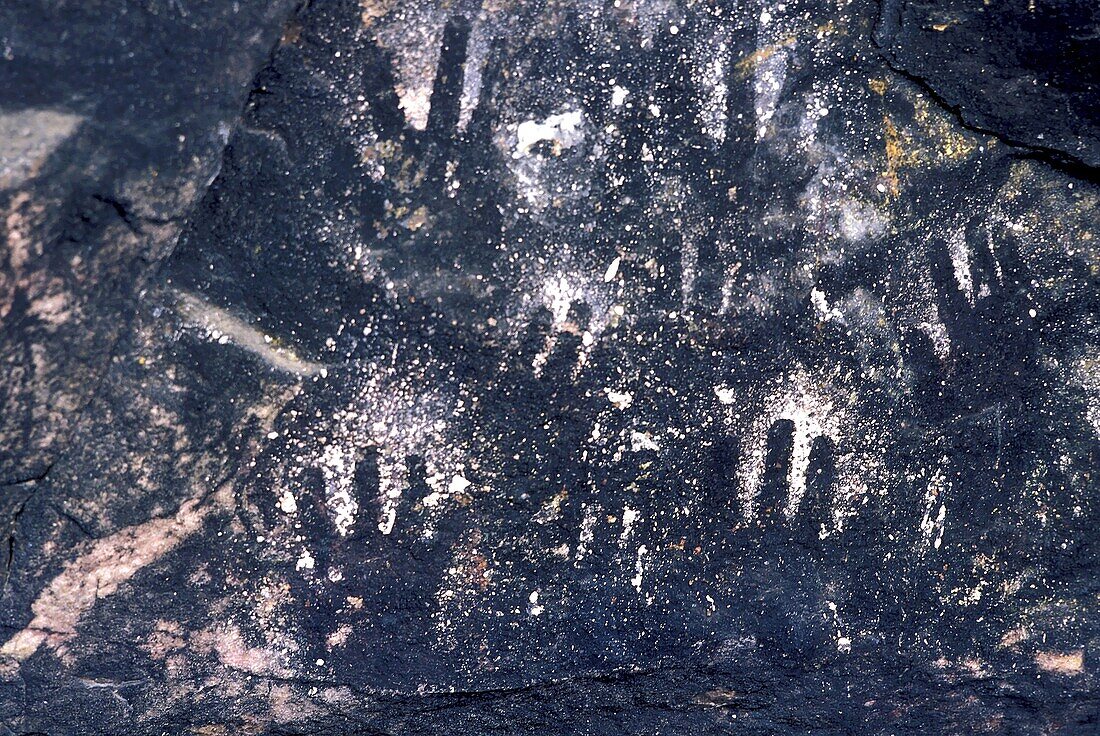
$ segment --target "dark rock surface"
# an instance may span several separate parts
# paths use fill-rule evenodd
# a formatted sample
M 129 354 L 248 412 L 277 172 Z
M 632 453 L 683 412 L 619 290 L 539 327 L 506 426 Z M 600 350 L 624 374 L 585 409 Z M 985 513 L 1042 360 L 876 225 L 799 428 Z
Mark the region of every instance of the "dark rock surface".
M 55 2 L 13 0 L 0 5 L 0 192 L 4 238 L 0 255 L 0 406 L 0 484 L 38 479 L 51 466 L 104 373 L 117 339 L 134 312 L 136 297 L 161 259 L 171 251 L 188 211 L 217 172 L 225 142 L 240 113 L 249 82 L 265 58 L 290 2 Z
M 1064 165 L 1092 170 L 1093 181 L 1100 163 L 1100 17 L 1100 5 L 1090 0 L 1028 0 L 1020 2 L 976 2 L 972 0 L 920 3 L 903 0 L 884 0 L 876 37 L 893 67 L 926 87 L 967 123 Z
M 5 208 L 0 328 L 7 374 L 0 378 L 0 530 L 9 550 L 0 605 L 0 734 L 594 733 L 883 734 L 922 733 L 1087 734 L 1100 730 L 1097 470 L 1100 459 L 1100 268 L 1095 71 L 1076 60 L 1095 44 L 1095 9 L 1083 4 L 791 2 L 315 2 L 303 4 L 184 2 L 14 5 L 0 9 L 4 86 L 0 87 L 0 204 Z M 1021 93 L 1028 74 L 1050 84 Z

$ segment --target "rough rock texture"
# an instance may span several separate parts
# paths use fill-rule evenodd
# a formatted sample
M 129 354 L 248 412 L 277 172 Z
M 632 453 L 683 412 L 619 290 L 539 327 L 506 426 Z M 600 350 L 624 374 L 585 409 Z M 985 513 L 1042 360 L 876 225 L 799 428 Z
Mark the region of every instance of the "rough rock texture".
M 228 134 L 238 118 L 250 80 L 268 54 L 277 27 L 291 5 L 290 0 L 238 2 L 131 2 L 13 0 L 0 4 L 0 219 L 0 407 L 0 484 L 40 479 L 57 457 L 105 371 L 115 343 L 134 313 L 137 295 L 158 263 L 171 251 L 188 212 L 217 172 Z
M 893 67 L 926 88 L 971 125 L 1058 163 L 1095 168 L 1100 167 L 1100 40 L 1100 5 L 1090 0 L 1029 0 L 1025 2 L 976 2 L 972 0 L 951 0 L 933 3 L 916 3 L 905 0 L 882 0 L 882 20 L 875 33 Z
M 8 543 L 0 609 L 0 734 L 650 734 L 1088 734 L 1100 730 L 1100 322 L 1100 124 L 1093 50 L 1098 20 L 1090 3 L 726 2 L 458 1 L 38 3 L 0 7 L 0 185 L 1 229 L 0 532 Z

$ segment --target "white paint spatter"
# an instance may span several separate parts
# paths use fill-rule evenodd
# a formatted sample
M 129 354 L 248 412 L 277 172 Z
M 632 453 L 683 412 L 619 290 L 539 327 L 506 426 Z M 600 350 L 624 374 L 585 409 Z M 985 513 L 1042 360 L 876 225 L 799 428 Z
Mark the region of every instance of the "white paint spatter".
M 955 227 L 947 236 L 947 246 L 953 269 L 954 276 L 958 287 L 970 303 L 975 303 L 975 293 L 971 267 L 971 254 L 967 244 L 964 229 Z
M 826 605 L 834 632 L 835 639 L 838 652 L 846 654 L 851 651 L 851 638 L 845 634 L 843 626 L 836 603 L 832 601 L 826 601 Z
M 652 451 L 656 452 L 660 450 L 660 446 L 649 432 L 641 432 L 636 430 L 632 430 L 630 435 L 631 451 L 635 452 L 648 451 Z
M 348 536 L 353 526 L 360 506 L 354 494 L 354 479 L 356 464 L 353 454 L 340 445 L 330 444 L 325 447 L 321 454 L 319 465 L 325 484 L 325 501 L 334 526 L 341 536 Z
M 788 511 L 797 507 L 806 490 L 807 474 L 813 442 L 819 436 L 827 437 L 837 445 L 843 441 L 842 431 L 847 421 L 847 413 L 830 394 L 823 383 L 814 380 L 804 367 L 799 366 L 780 380 L 777 387 L 765 398 L 762 412 L 752 424 L 742 457 L 740 475 L 742 486 L 743 503 L 747 509 L 753 509 L 762 483 L 767 450 L 767 438 L 771 427 L 776 421 L 787 420 L 793 423 L 793 450 L 787 480 L 790 493 Z
M 510 176 L 507 180 L 517 194 L 516 211 L 529 213 L 539 219 L 555 219 L 555 214 L 568 205 L 579 206 L 589 197 L 590 180 L 585 174 L 589 165 L 582 154 L 588 147 L 590 124 L 578 101 L 568 101 L 561 105 L 564 111 L 543 117 L 513 122 L 498 127 L 494 134 L 495 145 L 506 158 Z
M 844 318 L 842 312 L 834 307 L 831 307 L 824 292 L 814 286 L 810 291 L 811 303 L 815 310 L 819 315 L 822 321 L 828 321 L 835 320 L 844 323 Z
M 713 388 L 714 393 L 720 403 L 726 405 L 732 405 L 736 399 L 736 390 L 724 385 L 718 385 Z
M 689 308 L 695 289 L 698 272 L 699 248 L 696 240 L 691 232 L 684 232 L 681 241 L 681 305 L 685 310 Z
M 849 243 L 857 244 L 877 240 L 885 233 L 888 223 L 888 218 L 873 205 L 848 196 L 840 202 L 839 212 L 836 225 L 838 234 Z
M 280 510 L 288 515 L 296 513 L 298 508 L 295 496 L 290 490 L 284 490 L 278 501 L 277 505 Z
M 462 444 L 451 437 L 448 418 L 454 412 L 447 398 L 429 389 L 418 390 L 403 380 L 389 397 L 388 407 L 375 405 L 374 420 L 361 423 L 373 445 L 378 450 L 379 488 L 381 507 L 378 528 L 385 536 L 393 532 L 398 508 L 409 481 L 407 459 L 416 455 L 423 459 L 429 493 L 422 505 L 428 516 L 434 518 L 443 508 L 446 501 L 467 491 L 470 486 L 463 473 L 464 459 Z M 430 532 L 431 518 L 424 524 L 426 532 Z
M 618 272 L 621 261 L 621 257 L 615 257 L 609 265 L 603 276 L 604 283 L 611 283 L 615 278 Z
M 387 496 L 383 501 L 383 507 L 380 519 L 377 526 L 383 535 L 388 535 L 392 533 L 396 522 L 397 502 L 399 496 L 393 497 Z
M 950 484 L 941 468 L 936 468 L 928 482 L 924 498 L 924 512 L 920 523 L 920 527 L 925 545 L 925 549 L 939 549 L 943 540 L 946 512 L 946 499 Z M 943 458 L 941 465 L 947 461 Z
M 928 338 L 933 352 L 942 365 L 946 365 L 950 361 L 952 346 L 949 334 L 939 312 L 937 295 L 927 260 L 915 253 L 910 262 L 901 268 L 900 289 L 888 298 L 886 302 L 893 321 L 898 325 L 900 332 L 920 331 Z
M 548 309 L 551 315 L 551 332 L 547 337 L 542 349 L 536 354 L 532 361 L 532 370 L 536 376 L 541 375 L 542 370 L 558 342 L 558 334 L 566 328 L 570 310 L 574 302 L 582 302 L 585 296 L 579 286 L 565 275 L 557 274 L 545 280 L 542 290 L 542 306 Z
M 600 510 L 598 506 L 588 506 L 586 505 L 583 510 L 574 558 L 574 564 L 580 563 L 586 556 L 594 539 L 594 532 Z
M 611 106 L 614 108 L 622 107 L 626 101 L 629 95 L 629 90 L 619 85 L 612 85 L 611 102 Z
M 315 569 L 316 561 L 309 550 L 302 550 L 296 562 L 295 568 L 299 571 L 311 570 Z
M 480 18 L 472 24 L 467 47 L 467 56 L 463 69 L 463 84 L 459 102 L 458 130 L 465 132 L 471 120 L 480 100 L 485 65 L 489 54 L 492 38 L 486 23 Z
M 365 500 L 357 495 L 356 469 L 368 454 L 377 463 L 379 512 L 376 526 L 384 536 L 393 533 L 404 494 L 409 484 L 408 458 L 417 457 L 423 459 L 429 493 L 419 508 L 426 518 L 424 530 L 429 534 L 432 520 L 445 511 L 448 499 L 466 492 L 464 442 L 452 436 L 449 425 L 456 409 L 455 389 L 449 385 L 444 367 L 415 360 L 405 366 L 394 360 L 392 364 L 369 363 L 360 374 L 361 382 L 352 382 L 348 394 L 337 411 L 304 423 L 298 432 L 287 434 L 285 449 L 295 452 L 293 465 L 289 467 L 290 485 L 276 492 L 308 492 L 303 468 L 316 467 L 323 476 L 325 504 L 332 524 L 342 537 L 352 533 Z
M 516 159 L 531 155 L 533 146 L 541 142 L 549 142 L 562 148 L 571 148 L 585 140 L 585 118 L 579 108 L 548 116 L 542 120 L 529 120 L 519 123 L 516 129 L 515 145 L 512 156 Z
M 940 362 L 946 364 L 950 358 L 951 350 L 951 341 L 945 325 L 940 317 L 938 307 L 934 300 L 929 300 L 926 307 L 928 314 L 927 318 L 917 323 L 916 327 L 925 333 L 931 343 L 933 351 Z
M 564 247 L 551 256 L 567 262 L 558 264 L 537 263 L 530 273 L 523 274 L 516 290 L 517 298 L 509 309 L 512 314 L 507 322 L 512 326 L 512 339 L 517 339 L 533 322 L 537 313 L 543 310 L 550 312 L 551 328 L 542 347 L 532 360 L 532 371 L 539 376 L 560 338 L 560 333 L 566 332 L 582 335 L 582 344 L 573 373 L 579 374 L 598 339 L 612 322 L 613 312 L 614 279 L 618 271 L 617 258 L 611 261 L 615 268 L 611 283 L 604 280 L 611 268 L 581 268 L 574 263 L 575 257 L 568 247 Z M 588 314 L 587 326 L 575 324 L 569 319 L 574 305 L 586 305 Z
M 785 82 L 790 52 L 786 47 L 777 47 L 773 52 L 758 62 L 755 68 L 752 83 L 754 98 L 754 112 L 757 126 L 756 135 L 758 141 L 767 137 L 769 125 L 777 109 Z
M 604 390 L 608 400 L 616 409 L 624 410 L 630 407 L 633 402 L 633 395 L 631 392 L 624 390 L 621 391 L 608 388 Z
M 693 52 L 693 58 L 695 70 L 695 81 L 698 86 L 701 105 L 698 115 L 698 122 L 703 132 L 718 145 L 725 141 L 728 124 L 728 115 L 727 110 L 729 63 L 728 31 L 720 28 L 697 43 Z
M 812 88 L 810 92 L 804 95 L 801 115 L 797 127 L 798 140 L 794 142 L 798 149 L 812 157 L 819 157 L 825 149 L 818 140 L 818 130 L 820 121 L 828 115 L 829 110 L 824 98 L 819 82 L 815 80 L 812 84 Z
M 380 46 L 392 55 L 395 79 L 395 90 L 400 108 L 404 113 L 408 126 L 423 131 L 427 126 L 430 110 L 431 96 L 439 60 L 444 26 L 446 22 L 446 10 L 434 2 L 400 3 L 373 28 L 375 37 Z
M 644 566 L 643 558 L 648 552 L 646 545 L 642 543 L 637 550 L 635 562 L 635 574 L 631 579 L 631 584 L 639 594 L 642 589 Z
M 566 324 L 570 309 L 574 303 L 582 301 L 584 296 L 583 292 L 578 284 L 573 282 L 564 275 L 557 275 L 546 280 L 543 288 L 544 304 L 548 307 L 552 317 L 552 329 L 559 332 Z
M 622 523 L 623 527 L 620 538 L 624 542 L 630 538 L 632 534 L 634 525 L 639 517 L 639 513 L 634 509 L 628 506 L 624 506 L 622 517 Z
M 1073 362 L 1069 377 L 1071 382 L 1083 390 L 1086 404 L 1085 409 L 1086 419 L 1100 438 L 1100 349 L 1095 346 L 1089 346 L 1083 354 Z
M 527 612 L 529 616 L 536 617 L 540 616 L 545 610 L 544 606 L 539 603 L 539 591 L 536 590 L 530 593 L 528 597 L 528 607 Z
M 798 200 L 803 216 L 803 227 L 817 239 L 826 234 L 829 242 L 842 244 L 840 248 L 822 254 L 826 261 L 835 261 L 843 258 L 848 245 L 865 246 L 881 238 L 885 233 L 889 224 L 889 214 L 870 203 L 857 198 L 851 193 L 858 184 L 858 172 L 866 165 L 859 161 L 851 159 L 835 146 L 816 141 L 812 136 L 798 141 L 808 160 L 815 162 L 815 171 Z

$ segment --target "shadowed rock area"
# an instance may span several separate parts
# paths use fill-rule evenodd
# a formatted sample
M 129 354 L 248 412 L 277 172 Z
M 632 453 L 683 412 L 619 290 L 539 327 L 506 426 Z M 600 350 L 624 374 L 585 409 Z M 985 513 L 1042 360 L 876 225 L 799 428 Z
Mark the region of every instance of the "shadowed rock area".
M 1100 730 L 1100 321 L 1100 120 L 1093 58 L 1099 19 L 1090 3 L 588 0 L 54 3 L 37 0 L 0 7 L 0 14 L 0 317 L 0 537 L 6 557 L 0 592 L 0 736 L 35 734 L 1085 734 Z

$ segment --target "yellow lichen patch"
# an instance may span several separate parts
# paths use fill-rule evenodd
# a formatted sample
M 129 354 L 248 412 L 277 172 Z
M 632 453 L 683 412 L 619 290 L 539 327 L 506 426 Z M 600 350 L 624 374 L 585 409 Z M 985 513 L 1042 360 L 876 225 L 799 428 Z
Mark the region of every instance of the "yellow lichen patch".
M 960 132 L 959 128 L 938 111 L 934 112 L 925 98 L 919 96 L 915 101 L 915 120 L 921 128 L 921 132 L 934 142 L 936 149 L 935 154 L 952 161 L 968 157 L 978 146 L 976 138 Z
M 769 45 L 755 51 L 737 62 L 735 66 L 736 72 L 739 79 L 746 79 L 754 71 L 756 67 L 770 58 L 781 49 L 793 47 L 796 43 L 797 39 L 792 35 L 774 44 Z
M 737 62 L 735 66 L 735 71 L 738 78 L 744 80 L 752 74 L 756 67 L 770 58 L 781 49 L 794 47 L 799 39 L 793 34 L 773 44 L 761 48 L 746 56 Z M 819 40 L 835 34 L 846 35 L 846 29 L 837 27 L 836 23 L 831 20 L 815 27 L 812 31 L 812 38 Z M 809 38 L 810 34 L 806 33 L 803 38 Z
M 931 107 L 925 98 L 919 96 L 913 99 L 914 115 L 911 126 L 900 127 L 889 114 L 885 114 L 883 120 L 883 132 L 886 166 L 882 174 L 889 195 L 895 197 L 899 194 L 901 183 L 900 173 L 906 168 L 948 166 L 971 155 L 978 149 L 978 141 L 976 137 L 963 132 L 943 113 Z M 882 80 L 871 80 L 870 85 L 875 92 L 882 94 L 886 91 L 886 82 Z
M 881 96 L 885 94 L 887 87 L 887 80 L 883 79 L 869 79 L 868 84 L 869 88 L 875 93 Z
M 400 157 L 402 153 L 400 144 L 391 140 L 377 140 L 363 146 L 360 152 L 360 159 L 363 164 L 383 164 L 394 160 Z
M 464 540 L 455 545 L 452 571 L 461 591 L 471 592 L 475 590 L 483 593 L 487 591 L 491 582 L 492 572 L 489 565 L 489 561 L 481 552 L 479 548 L 483 540 L 482 532 L 478 529 L 473 529 Z
M 886 168 L 883 174 L 889 194 L 895 198 L 899 193 L 900 189 L 899 171 L 904 167 L 916 163 L 915 157 L 908 151 L 901 133 L 889 115 L 884 115 L 884 133 L 886 164 Z
M 279 42 L 280 46 L 294 45 L 300 40 L 302 25 L 296 18 L 291 18 L 284 26 Z
M 426 206 L 421 206 L 412 212 L 404 221 L 404 226 L 408 229 L 415 232 L 429 222 L 429 214 Z
M 1035 662 L 1037 667 L 1045 672 L 1062 675 L 1077 675 L 1084 672 L 1084 654 L 1082 649 L 1069 652 L 1038 652 L 1035 656 Z
M 410 193 L 420 186 L 423 182 L 426 176 L 426 170 L 420 166 L 413 159 L 409 158 L 403 161 L 399 170 L 394 178 L 394 183 L 398 190 L 403 193 Z
M 387 178 L 401 193 L 410 193 L 423 182 L 426 173 L 413 156 L 407 155 L 399 141 L 380 139 L 361 146 L 360 153 L 360 160 L 373 180 L 377 182 Z
M 377 21 L 389 13 L 397 6 L 397 0 L 360 0 L 360 4 L 361 12 L 360 16 L 363 27 L 369 29 L 375 25 Z

